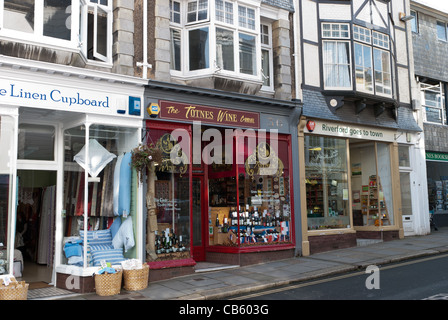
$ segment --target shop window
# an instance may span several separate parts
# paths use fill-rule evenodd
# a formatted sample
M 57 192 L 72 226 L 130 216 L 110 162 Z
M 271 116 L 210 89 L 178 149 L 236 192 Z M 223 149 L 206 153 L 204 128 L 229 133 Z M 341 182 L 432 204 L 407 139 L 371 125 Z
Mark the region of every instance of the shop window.
M 10 242 L 11 236 L 16 232 L 8 227 L 11 223 L 13 215 L 15 212 L 15 203 L 12 199 L 13 183 L 13 175 L 11 163 L 14 161 L 13 150 L 16 137 L 15 132 L 15 122 L 12 117 L 4 116 L 0 116 L 0 150 L 3 150 L 0 154 L 0 275 L 12 272 L 10 269 L 10 263 L 14 256 L 10 250 L 11 243 Z
M 63 233 L 64 237 L 63 246 L 62 263 L 72 266 L 86 267 L 99 266 L 103 259 L 115 265 L 126 259 L 137 257 L 136 246 L 138 236 L 136 232 L 137 220 L 137 189 L 138 179 L 136 171 L 130 166 L 131 150 L 138 142 L 138 129 L 96 124 L 88 126 L 83 125 L 65 130 L 64 135 L 64 198 Z M 79 250 L 75 250 L 76 246 L 80 246 Z
M 55 128 L 52 126 L 28 124 L 19 124 L 18 147 L 18 159 L 25 160 L 37 160 L 54 161 L 55 159 L 54 151 L 55 137 Z
M 155 170 L 155 209 L 157 224 L 154 236 L 156 256 L 155 261 L 173 260 L 190 258 L 190 176 L 189 174 L 191 169 L 189 165 L 190 160 L 182 150 L 177 156 L 183 160 L 174 163 L 170 159 L 170 155 L 179 143 L 171 134 L 171 130 L 151 128 L 148 141 L 162 152 L 162 163 L 156 165 Z
M 368 143 L 359 145 L 353 144 L 350 145 L 351 179 L 351 183 L 353 198 L 353 224 L 356 226 L 385 226 L 394 224 L 391 171 L 390 145 L 386 143 Z
M 444 213 L 448 212 L 448 201 L 445 199 L 448 199 L 448 162 L 445 160 L 448 159 L 447 154 L 439 153 L 427 152 L 426 157 L 430 156 L 434 159 L 436 155 L 438 160 L 426 160 L 427 174 L 428 194 L 429 206 L 429 210 L 440 213 Z
M 308 230 L 346 228 L 350 228 L 350 217 L 349 198 L 347 152 L 347 141 L 342 139 L 314 136 L 305 136 L 305 155 L 306 193 Z
M 292 206 L 290 190 L 290 183 L 289 142 L 280 136 L 278 140 L 262 139 L 254 133 L 253 135 L 245 136 L 238 135 L 233 146 L 234 154 L 233 163 L 213 164 L 209 165 L 209 201 L 211 218 L 209 227 L 210 233 L 209 246 L 228 247 L 256 247 L 262 245 L 279 245 L 291 243 L 291 226 Z M 237 160 L 239 156 L 243 156 L 243 164 Z

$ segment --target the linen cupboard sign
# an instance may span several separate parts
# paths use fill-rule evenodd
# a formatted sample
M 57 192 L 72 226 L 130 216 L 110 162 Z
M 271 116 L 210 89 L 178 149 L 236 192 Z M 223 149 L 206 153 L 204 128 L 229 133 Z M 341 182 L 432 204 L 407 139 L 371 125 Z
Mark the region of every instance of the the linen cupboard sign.
M 259 113 L 228 109 L 213 107 L 197 105 L 166 101 L 159 101 L 160 109 L 159 118 L 164 119 L 187 121 L 189 122 L 196 121 L 200 121 L 204 123 L 215 124 L 237 127 L 256 128 L 260 128 L 260 117 Z

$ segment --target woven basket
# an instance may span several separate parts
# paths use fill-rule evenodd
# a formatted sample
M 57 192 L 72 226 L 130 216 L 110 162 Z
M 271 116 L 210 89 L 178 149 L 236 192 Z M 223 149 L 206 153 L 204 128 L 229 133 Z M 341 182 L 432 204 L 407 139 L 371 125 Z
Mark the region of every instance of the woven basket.
M 132 291 L 136 291 L 145 289 L 148 285 L 149 271 L 149 265 L 144 264 L 142 269 L 140 269 L 124 270 L 124 286 L 125 290 Z
M 122 273 L 123 273 L 120 269 L 117 273 L 103 274 L 95 274 L 95 286 L 96 294 L 102 296 L 110 296 L 115 295 L 120 293 L 122 281 Z
M 27 300 L 27 297 L 29 284 L 25 283 L 25 281 L 22 281 L 18 282 L 12 282 L 7 286 L 0 285 L 0 300 Z

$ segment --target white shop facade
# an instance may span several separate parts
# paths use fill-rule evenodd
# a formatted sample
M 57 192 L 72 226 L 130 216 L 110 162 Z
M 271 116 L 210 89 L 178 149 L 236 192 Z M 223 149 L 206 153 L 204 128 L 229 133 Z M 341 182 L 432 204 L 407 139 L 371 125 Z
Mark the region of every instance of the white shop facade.
M 52 65 L 50 70 L 45 63 L 30 62 L 27 66 L 8 59 L 0 67 L 0 277 L 13 276 L 30 283 L 41 282 L 78 292 L 88 292 L 93 290 L 92 273 L 99 268 L 92 247 L 82 245 L 88 238 L 99 239 L 107 232 L 117 233 L 125 223 L 132 234 L 133 242 L 114 254 L 121 254 L 123 259 L 134 258 L 142 260 L 144 249 L 142 224 L 141 189 L 133 171 L 120 180 L 117 172 L 126 157 L 141 142 L 142 112 L 144 85 L 142 80 L 104 72 Z M 126 184 L 124 206 L 118 206 L 119 183 Z M 68 250 L 69 244 L 81 244 L 76 250 Z

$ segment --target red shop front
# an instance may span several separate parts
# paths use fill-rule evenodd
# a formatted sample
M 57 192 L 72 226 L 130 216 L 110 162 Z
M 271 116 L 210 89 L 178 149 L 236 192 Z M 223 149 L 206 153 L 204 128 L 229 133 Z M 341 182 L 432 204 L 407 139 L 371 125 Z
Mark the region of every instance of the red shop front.
M 155 168 L 155 195 L 157 226 L 155 241 L 156 259 L 149 259 L 152 269 L 190 266 L 203 261 L 241 266 L 286 258 L 294 256 L 293 197 L 291 146 L 291 136 L 260 129 L 259 114 L 255 112 L 247 112 L 165 101 L 159 101 L 160 113 L 157 120 L 146 120 L 147 143 L 161 150 L 163 159 Z M 223 123 L 224 119 L 237 120 L 232 123 Z M 225 116 L 217 117 L 224 112 Z

